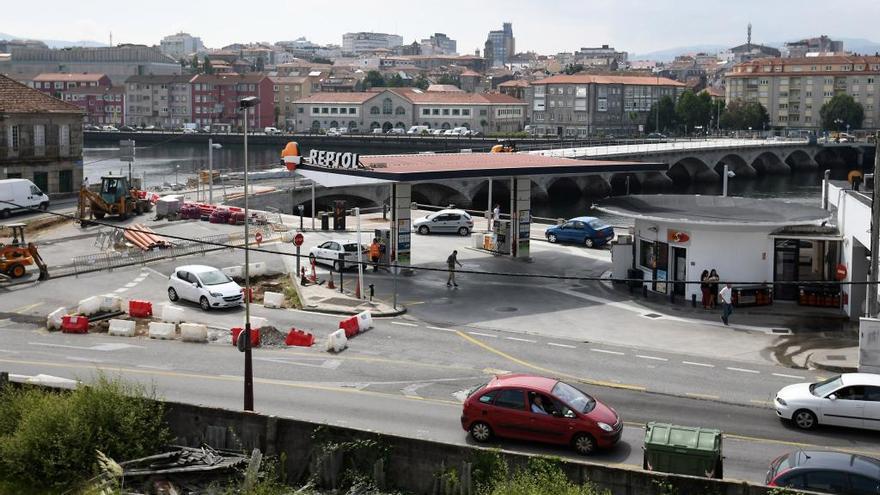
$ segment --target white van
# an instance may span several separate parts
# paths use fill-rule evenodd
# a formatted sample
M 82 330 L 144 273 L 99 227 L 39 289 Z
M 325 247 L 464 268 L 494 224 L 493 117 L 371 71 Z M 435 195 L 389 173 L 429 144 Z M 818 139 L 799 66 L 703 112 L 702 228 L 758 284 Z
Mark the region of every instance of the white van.
M 429 126 L 419 125 L 411 126 L 407 132 L 407 134 L 412 135 L 417 135 L 428 134 L 430 130 Z
M 47 209 L 49 205 L 49 197 L 45 194 L 35 185 L 30 180 L 24 179 L 5 179 L 0 181 L 0 218 L 7 218 L 14 211 L 27 208 L 39 208 L 43 210 Z
M 280 135 L 281 131 L 274 127 L 265 127 L 264 129 L 264 133 L 271 136 L 276 135 Z

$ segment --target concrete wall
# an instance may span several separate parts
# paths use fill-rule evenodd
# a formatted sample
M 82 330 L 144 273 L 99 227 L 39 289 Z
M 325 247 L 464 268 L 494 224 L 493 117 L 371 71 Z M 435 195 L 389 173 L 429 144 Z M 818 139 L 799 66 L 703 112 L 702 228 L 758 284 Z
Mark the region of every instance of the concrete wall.
M 857 192 L 848 192 L 841 187 L 829 184 L 828 189 L 828 197 L 829 205 L 836 208 L 837 214 L 836 223 L 843 237 L 841 252 L 841 263 L 847 266 L 847 276 L 845 281 L 866 281 L 868 274 L 868 264 L 865 258 L 869 253 L 870 245 L 870 234 L 871 210 L 870 206 L 856 197 Z M 854 322 L 863 314 L 865 304 L 866 290 L 865 285 L 843 286 L 842 291 L 849 294 L 843 306 L 845 311 Z
M 375 439 L 390 450 L 386 474 L 388 488 L 419 494 L 434 493 L 436 477 L 448 468 L 454 468 L 461 472 L 460 466 L 472 460 L 477 448 L 374 433 L 283 418 L 183 404 L 170 403 L 166 416 L 178 444 L 197 446 L 204 442 L 216 448 L 227 448 L 249 450 L 256 447 L 271 455 L 284 452 L 287 457 L 286 471 L 291 481 L 309 476 L 309 465 L 320 453 L 313 435 L 320 426 L 322 440 L 330 442 L 346 442 L 357 439 Z M 578 482 L 592 481 L 601 489 L 609 489 L 613 495 L 658 495 L 665 493 L 734 495 L 763 495 L 769 493 L 768 487 L 732 481 L 726 481 L 648 472 L 640 470 L 581 462 L 567 461 L 562 466 L 571 480 Z M 526 464 L 530 456 L 501 450 L 502 455 L 513 469 Z M 672 491 L 664 491 L 663 484 L 673 485 Z

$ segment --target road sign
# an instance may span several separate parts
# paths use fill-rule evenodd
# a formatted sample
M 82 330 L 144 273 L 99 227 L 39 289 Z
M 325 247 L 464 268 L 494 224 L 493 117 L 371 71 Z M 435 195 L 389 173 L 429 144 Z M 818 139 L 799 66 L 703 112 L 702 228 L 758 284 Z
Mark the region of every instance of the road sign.
M 298 247 L 302 245 L 304 241 L 304 237 L 301 233 L 297 233 L 294 237 L 294 244 Z
M 263 241 L 263 236 L 261 232 L 257 232 L 255 235 L 255 239 L 258 245 Z

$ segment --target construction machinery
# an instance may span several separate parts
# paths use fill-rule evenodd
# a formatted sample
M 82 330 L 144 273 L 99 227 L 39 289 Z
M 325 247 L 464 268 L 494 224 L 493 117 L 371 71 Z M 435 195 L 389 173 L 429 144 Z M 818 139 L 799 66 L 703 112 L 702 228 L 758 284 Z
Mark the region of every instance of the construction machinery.
M 516 152 L 516 145 L 513 141 L 509 140 L 500 140 L 499 143 L 493 146 L 490 151 L 492 153 L 512 153 Z
M 120 175 L 109 175 L 101 177 L 101 184 L 99 193 L 92 191 L 84 184 L 80 191 L 78 209 L 78 214 L 82 226 L 87 226 L 87 220 L 92 218 L 100 220 L 107 216 L 117 216 L 123 221 L 133 214 L 138 215 L 152 210 L 152 202 L 144 196 L 142 192 L 132 187 L 127 177 Z
M 36 265 L 39 269 L 39 280 L 45 280 L 49 278 L 48 268 L 42 259 L 35 244 L 25 242 L 25 224 L 21 223 L 3 225 L 3 230 L 12 229 L 12 241 L 7 244 L 0 242 L 0 280 L 17 279 L 25 276 L 28 266 Z

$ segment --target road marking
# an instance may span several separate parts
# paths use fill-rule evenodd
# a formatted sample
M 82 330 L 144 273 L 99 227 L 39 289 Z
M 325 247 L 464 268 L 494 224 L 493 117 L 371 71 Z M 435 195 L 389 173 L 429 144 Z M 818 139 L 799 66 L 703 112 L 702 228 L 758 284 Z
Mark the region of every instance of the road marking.
M 132 288 L 138 285 L 138 282 L 131 282 L 127 284 L 126 283 L 124 287 L 128 288 Z
M 719 397 L 720 396 L 695 393 L 686 393 L 685 395 L 689 396 L 690 397 L 702 399 L 715 400 L 719 399 Z
M 43 302 L 39 302 L 28 305 L 23 306 L 14 309 L 10 312 L 14 313 L 18 313 L 30 310 L 40 306 L 43 305 Z
M 60 348 L 64 348 L 80 350 L 107 351 L 112 351 L 131 348 L 144 348 L 143 346 L 139 346 L 121 343 L 106 343 L 90 346 L 77 346 L 39 342 L 30 342 L 27 344 L 31 345 Z
M 537 343 L 537 341 L 535 340 L 526 339 L 514 337 L 505 337 L 506 340 L 510 340 L 514 341 L 530 343 Z
M 497 338 L 498 336 L 496 335 L 483 333 L 470 331 L 469 334 L 473 335 L 486 337 L 491 338 Z
M 404 322 L 392 321 L 391 323 L 396 325 L 412 327 L 417 327 L 418 325 L 416 324 Z
M 401 393 L 405 396 L 413 398 L 422 398 L 416 393 L 418 389 L 431 385 L 431 383 L 415 383 L 401 389 Z
M 796 375 L 783 374 L 779 373 L 772 373 L 773 376 L 781 377 L 783 378 L 800 379 L 802 380 L 806 378 L 805 377 Z
M 661 361 L 668 361 L 668 359 L 666 358 L 652 356 L 642 355 L 636 355 L 637 358 L 652 360 Z
M 753 399 L 748 402 L 764 406 L 771 406 L 774 404 L 770 401 L 764 400 L 755 400 Z
M 484 372 L 488 374 L 498 375 L 502 375 L 511 373 L 510 371 L 493 368 L 484 368 L 483 371 Z
M 626 353 L 615 351 L 606 350 L 602 349 L 590 348 L 590 351 L 609 354 L 618 355 L 623 355 Z
M 342 364 L 340 360 L 337 359 L 321 360 L 321 363 L 317 364 L 301 362 L 293 359 L 260 357 L 254 357 L 253 359 L 255 360 L 300 366 L 307 367 L 327 369 L 337 369 Z
M 459 331 L 458 335 L 468 341 L 488 351 L 525 367 L 529 368 L 551 375 L 563 378 L 567 378 L 587 384 L 606 387 L 638 391 L 646 391 L 646 388 L 642 386 L 617 383 L 598 380 L 575 376 L 570 374 L 549 369 L 530 363 L 494 348 L 464 333 Z
M 705 363 L 701 363 L 688 361 L 682 361 L 683 364 L 705 367 L 713 368 L 716 366 L 714 365 Z
M 458 332 L 454 329 L 446 328 L 431 326 L 427 326 L 428 329 L 443 331 L 448 332 L 455 333 Z
M 732 367 L 726 367 L 727 370 L 741 372 L 745 373 L 760 374 L 760 371 L 753 370 L 740 368 Z
M 577 347 L 573 345 L 561 344 L 552 342 L 548 342 L 547 345 L 552 346 L 565 348 L 576 349 Z
M 128 289 L 126 288 L 120 288 L 113 291 L 116 293 L 123 293 L 128 291 Z

